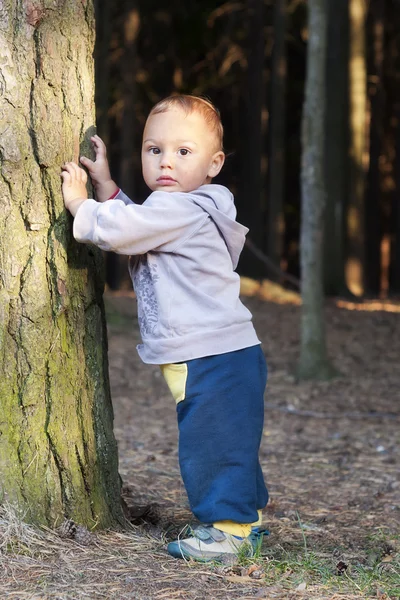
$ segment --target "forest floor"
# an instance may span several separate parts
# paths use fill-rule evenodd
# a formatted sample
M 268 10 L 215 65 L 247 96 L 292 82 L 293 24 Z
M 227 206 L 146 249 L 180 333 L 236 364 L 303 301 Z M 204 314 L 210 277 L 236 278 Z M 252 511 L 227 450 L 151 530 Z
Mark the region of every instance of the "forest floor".
M 232 565 L 198 564 L 170 558 L 164 547 L 192 521 L 178 469 L 175 406 L 158 369 L 141 363 L 134 348 L 138 340 L 135 300 L 127 294 L 107 294 L 106 299 L 109 328 L 109 357 L 116 432 L 125 500 L 136 520 L 131 532 L 96 533 L 86 545 L 73 540 L 58 542 L 53 532 L 37 532 L 21 524 L 8 524 L 9 539 L 31 539 L 30 544 L 19 542 L 0 555 L 0 597 L 21 600 L 74 599 L 157 600 L 261 600 L 345 600 L 371 598 L 400 599 L 400 304 L 366 304 L 364 308 L 378 308 L 382 310 L 348 310 L 331 301 L 326 306 L 327 335 L 330 355 L 340 375 L 330 382 L 298 383 L 293 375 L 299 349 L 299 306 L 270 302 L 256 296 L 243 298 L 251 312 L 269 364 L 265 427 L 260 457 L 270 492 L 270 502 L 264 513 L 264 525 L 270 532 L 257 556 Z

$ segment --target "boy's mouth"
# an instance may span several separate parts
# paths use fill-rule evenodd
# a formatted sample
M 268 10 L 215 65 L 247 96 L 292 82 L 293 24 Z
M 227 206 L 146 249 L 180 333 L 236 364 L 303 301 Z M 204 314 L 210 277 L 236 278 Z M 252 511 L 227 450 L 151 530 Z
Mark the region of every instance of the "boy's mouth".
M 157 180 L 157 183 L 163 185 L 172 185 L 176 183 L 176 180 L 169 176 L 163 175 L 164 176 L 160 176 Z

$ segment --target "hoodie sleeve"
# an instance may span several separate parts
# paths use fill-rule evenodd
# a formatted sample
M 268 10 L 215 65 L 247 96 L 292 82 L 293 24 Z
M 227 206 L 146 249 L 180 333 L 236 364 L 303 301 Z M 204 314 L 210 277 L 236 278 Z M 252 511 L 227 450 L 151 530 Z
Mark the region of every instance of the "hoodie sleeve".
M 99 203 L 94 200 L 89 199 L 80 206 L 74 219 L 73 234 L 77 242 L 94 244 L 103 250 L 129 255 L 143 254 L 151 250 L 164 251 L 172 251 L 199 229 L 209 217 L 202 209 L 186 199 L 179 193 L 153 192 L 142 206 L 133 203 L 125 204 L 124 199 L 109 200 L 103 203 Z
M 112 199 L 122 200 L 125 205 L 135 204 L 134 203 L 124 192 L 123 192 L 121 188 L 118 191 L 118 192 Z

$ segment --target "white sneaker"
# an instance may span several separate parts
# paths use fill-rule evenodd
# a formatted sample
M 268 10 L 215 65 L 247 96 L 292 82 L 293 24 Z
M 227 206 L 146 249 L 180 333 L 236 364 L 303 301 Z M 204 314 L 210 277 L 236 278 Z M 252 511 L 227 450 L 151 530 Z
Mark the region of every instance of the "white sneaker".
M 167 550 L 169 554 L 176 558 L 180 558 L 193 559 L 200 562 L 217 561 L 224 555 L 238 555 L 239 551 L 248 556 L 252 556 L 262 537 L 261 531 L 259 534 L 253 533 L 249 536 L 244 538 L 237 537 L 217 529 L 210 525 L 202 525 L 191 531 L 190 537 L 181 540 L 179 539 L 168 544 Z

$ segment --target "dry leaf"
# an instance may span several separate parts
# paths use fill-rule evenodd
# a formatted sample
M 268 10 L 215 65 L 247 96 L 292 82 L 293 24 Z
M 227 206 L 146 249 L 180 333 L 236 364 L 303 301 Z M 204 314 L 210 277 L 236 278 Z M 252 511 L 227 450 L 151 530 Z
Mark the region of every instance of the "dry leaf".
M 385 555 L 382 559 L 381 562 L 386 563 L 393 562 L 393 556 L 389 554 Z
M 255 571 L 259 571 L 261 569 L 260 566 L 253 564 L 248 569 L 248 570 L 247 574 L 250 575 Z
M 307 586 L 306 582 L 304 582 L 300 583 L 296 588 L 295 591 L 305 591 L 307 587 Z

